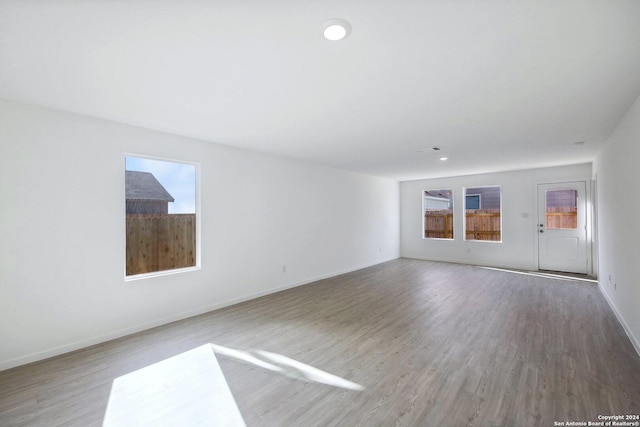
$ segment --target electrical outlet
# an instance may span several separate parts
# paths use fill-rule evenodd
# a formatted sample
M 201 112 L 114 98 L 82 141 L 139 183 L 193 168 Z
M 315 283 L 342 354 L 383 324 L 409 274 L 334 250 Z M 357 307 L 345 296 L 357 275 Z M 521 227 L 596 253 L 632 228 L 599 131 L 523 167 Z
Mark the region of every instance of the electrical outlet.
M 288 266 L 284 265 L 282 267 L 282 273 L 286 273 L 287 271 L 287 267 Z

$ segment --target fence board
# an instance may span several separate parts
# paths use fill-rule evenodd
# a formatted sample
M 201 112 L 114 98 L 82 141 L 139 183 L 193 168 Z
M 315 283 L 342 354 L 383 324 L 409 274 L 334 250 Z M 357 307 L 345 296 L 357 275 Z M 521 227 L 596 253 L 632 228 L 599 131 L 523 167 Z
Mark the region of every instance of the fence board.
M 500 209 L 483 209 L 481 210 L 466 210 L 465 215 L 466 224 L 465 231 L 465 236 L 466 240 L 478 240 L 501 241 L 501 232 Z M 425 225 L 424 236 L 427 238 L 438 238 L 453 239 L 453 213 L 449 210 L 427 210 L 425 213 Z M 548 207 L 546 213 L 547 229 L 573 229 L 577 228 L 577 208 L 573 207 Z
M 483 209 L 481 210 L 466 210 L 465 215 L 466 219 L 465 236 L 466 240 L 478 240 L 501 241 L 501 232 L 500 209 Z M 453 213 L 449 210 L 427 210 L 425 213 L 425 237 L 430 238 L 441 238 L 452 239 L 454 235 L 453 232 Z
M 466 240 L 478 240 L 501 241 L 501 230 L 500 209 L 480 209 L 478 210 L 465 210 L 465 217 L 466 224 L 465 231 L 465 236 Z
M 434 238 L 453 239 L 453 212 L 450 210 L 427 210 L 425 213 L 425 232 L 424 236 L 427 238 Z
M 149 215 L 131 214 L 126 216 L 126 274 L 130 275 L 195 266 L 196 245 L 195 232 L 196 219 L 194 214 L 157 214 Z
M 578 224 L 577 221 L 577 207 L 546 207 L 546 221 L 547 229 L 576 229 Z

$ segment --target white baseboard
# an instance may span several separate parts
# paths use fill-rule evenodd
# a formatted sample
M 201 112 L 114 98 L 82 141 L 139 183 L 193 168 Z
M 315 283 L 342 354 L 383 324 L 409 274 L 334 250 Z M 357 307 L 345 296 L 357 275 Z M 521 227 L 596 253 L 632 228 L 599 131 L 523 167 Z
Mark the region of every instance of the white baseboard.
M 397 259 L 399 257 L 394 257 L 355 267 L 314 277 L 267 290 L 227 300 L 223 302 L 205 306 L 161 318 L 83 340 L 48 349 L 5 361 L 0 361 L 0 371 L 53 357 L 126 336 L 170 323 L 206 313 L 243 302 L 296 287 L 359 270 Z
M 640 356 L 640 342 L 634 335 L 631 330 L 626 323 L 624 319 L 617 309 L 615 305 L 604 290 L 602 286 L 601 282 L 598 282 L 598 287 L 601 293 L 604 297 L 607 302 L 618 320 L 622 326 L 625 332 L 639 356 Z

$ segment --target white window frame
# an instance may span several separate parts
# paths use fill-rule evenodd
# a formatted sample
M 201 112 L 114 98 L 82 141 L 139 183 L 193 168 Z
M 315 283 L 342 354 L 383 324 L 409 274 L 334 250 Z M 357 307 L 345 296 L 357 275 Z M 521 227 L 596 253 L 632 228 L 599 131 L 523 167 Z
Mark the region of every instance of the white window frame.
M 463 190 L 463 201 L 464 205 L 463 210 L 463 240 L 465 243 L 470 242 L 487 243 L 494 244 L 503 242 L 504 235 L 503 218 L 502 185 L 476 185 L 478 186 L 464 187 Z M 499 188 L 500 216 L 500 240 L 467 239 L 467 234 L 466 230 L 467 224 L 466 215 L 467 211 L 466 196 L 478 196 L 479 206 L 478 210 L 482 209 L 482 195 L 478 193 L 473 193 L 467 194 L 467 189 L 477 189 L 480 188 Z
M 122 210 L 123 214 L 122 218 L 123 222 L 123 269 L 124 281 L 134 281 L 189 272 L 201 270 L 201 170 L 201 165 L 197 162 L 150 155 L 125 152 L 123 158 L 123 169 L 121 174 L 122 180 Z M 126 157 L 135 157 L 145 159 L 184 164 L 194 166 L 195 170 L 195 213 L 196 217 L 195 244 L 195 265 L 193 266 L 131 275 L 127 275 L 126 269 L 127 265 L 126 254 L 126 204 L 125 185 Z
M 456 232 L 455 219 L 456 221 L 454 190 L 453 188 L 441 188 L 437 190 L 423 190 L 422 193 L 422 240 L 436 240 L 451 241 L 455 240 Z M 451 207 L 450 209 L 452 213 L 452 225 L 453 229 L 451 238 L 447 238 L 429 237 L 425 236 L 425 232 L 426 220 L 425 218 L 426 204 L 425 202 L 427 197 L 435 197 L 433 196 L 426 196 L 426 192 L 443 191 L 441 190 L 449 191 L 451 195 L 450 201 Z

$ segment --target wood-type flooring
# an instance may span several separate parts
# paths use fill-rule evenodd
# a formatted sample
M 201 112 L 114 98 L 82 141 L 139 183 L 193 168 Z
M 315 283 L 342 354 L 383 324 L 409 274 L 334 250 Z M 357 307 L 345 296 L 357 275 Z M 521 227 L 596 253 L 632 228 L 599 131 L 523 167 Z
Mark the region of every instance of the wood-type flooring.
M 219 363 L 247 426 L 553 426 L 557 423 L 599 421 L 599 416 L 640 414 L 640 358 L 595 283 L 499 271 L 472 266 L 402 259 L 305 285 L 32 364 L 0 372 L 0 426 L 101 426 L 113 379 L 209 342 L 229 351 L 218 353 Z M 315 368 L 361 386 L 362 391 L 327 380 Z M 255 361 L 268 361 L 282 370 L 264 369 Z

